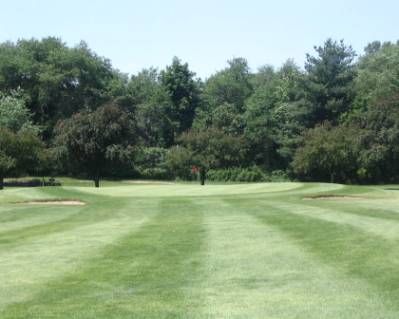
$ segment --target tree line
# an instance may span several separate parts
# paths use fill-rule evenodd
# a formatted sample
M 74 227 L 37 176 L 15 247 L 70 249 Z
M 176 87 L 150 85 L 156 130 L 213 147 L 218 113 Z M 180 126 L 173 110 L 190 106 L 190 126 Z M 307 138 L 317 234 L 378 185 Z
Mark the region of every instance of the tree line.
M 58 38 L 39 39 L 0 43 L 0 189 L 5 177 L 25 175 L 53 175 L 64 174 L 91 178 L 98 187 L 101 177 L 135 177 L 159 179 L 193 179 L 198 177 L 203 184 L 207 176 L 215 179 L 253 181 L 266 180 L 276 176 L 289 179 L 351 183 L 391 183 L 399 181 L 399 43 L 374 41 L 359 55 L 343 41 L 327 40 L 308 54 L 303 68 L 289 60 L 278 68 L 266 65 L 253 72 L 244 58 L 228 60 L 226 67 L 205 79 L 199 79 L 187 64 L 176 58 L 163 70 L 148 68 L 132 76 L 124 74 L 114 68 L 109 60 L 99 56 L 84 42 L 70 48 Z

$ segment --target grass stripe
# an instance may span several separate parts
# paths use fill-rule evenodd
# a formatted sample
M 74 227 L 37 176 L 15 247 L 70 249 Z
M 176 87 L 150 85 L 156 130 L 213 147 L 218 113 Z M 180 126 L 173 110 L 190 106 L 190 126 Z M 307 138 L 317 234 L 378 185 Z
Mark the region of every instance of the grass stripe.
M 11 209 L 6 212 L 0 212 L 0 232 L 8 231 L 29 226 L 35 226 L 59 220 L 76 213 L 76 208 L 74 207 L 66 209 L 57 209 L 55 212 L 54 207 L 45 207 L 41 208 L 39 212 L 31 207 L 25 207 L 23 208 L 17 208 Z
M 0 314 L 1 318 L 26 318 L 27 313 L 32 318 L 53 318 L 57 316 L 63 316 L 71 318 L 119 318 L 125 316 L 133 318 L 189 318 L 199 299 L 189 295 L 193 292 L 191 288 L 196 285 L 195 271 L 201 264 L 200 252 L 203 244 L 204 232 L 202 224 L 202 214 L 196 211 L 190 200 L 168 200 L 162 201 L 159 214 L 141 227 L 139 231 L 130 233 L 107 247 L 101 253 L 81 266 L 80 270 L 49 283 L 43 291 L 28 301 L 9 306 Z
M 80 268 L 82 263 L 89 259 L 106 245 L 111 243 L 127 233 L 136 230 L 145 222 L 154 215 L 153 207 L 156 203 L 145 203 L 136 202 L 135 207 L 123 206 L 113 210 L 115 218 L 104 220 L 100 222 L 94 219 L 92 223 L 85 222 L 72 228 L 65 228 L 53 233 L 49 233 L 45 236 L 35 237 L 18 245 L 12 249 L 0 249 L 0 309 L 10 304 L 23 301 L 30 298 L 42 289 L 46 282 L 53 280 L 68 271 Z M 124 215 L 125 210 L 129 211 L 129 215 Z
M 206 258 L 207 262 L 203 270 L 204 281 L 201 289 L 205 302 L 197 318 L 310 318 L 363 318 L 371 316 L 373 318 L 397 318 L 397 312 L 387 310 L 383 299 L 365 283 L 349 277 L 321 262 L 303 250 L 301 246 L 276 227 L 264 223 L 250 212 L 246 213 L 237 204 L 241 199 L 231 201 L 203 201 L 204 209 L 214 207 L 206 215 L 205 223 L 207 227 L 208 241 Z
M 72 213 L 63 218 L 45 223 L 34 225 L 29 225 L 22 228 L 13 229 L 6 231 L 0 232 L 0 252 L 5 249 L 9 249 L 37 238 L 74 229 L 75 228 L 95 223 L 100 223 L 106 219 L 110 219 L 115 217 L 111 209 L 107 210 L 98 210 L 99 205 L 94 205 L 85 207 L 73 208 L 64 207 L 58 208 L 60 211 L 65 210 L 73 211 Z M 126 204 L 122 201 L 107 204 L 104 200 L 100 205 L 105 206 L 112 205 L 116 211 Z M 38 215 L 42 208 L 38 207 L 30 209 L 37 211 Z
M 389 220 L 382 218 L 370 217 L 366 215 L 362 215 L 361 213 L 356 214 L 348 212 L 344 210 L 334 209 L 326 207 L 316 207 L 311 205 L 307 205 L 304 201 L 291 203 L 287 202 L 284 203 L 272 201 L 268 201 L 268 205 L 277 206 L 275 207 L 285 209 L 295 214 L 304 215 L 314 218 L 345 225 L 349 225 L 353 227 L 358 228 L 366 232 L 389 239 L 393 239 L 394 240 L 399 238 L 399 223 L 393 222 L 390 218 Z
M 258 219 L 266 224 L 276 227 L 309 252 L 324 263 L 345 274 L 363 281 L 376 289 L 377 293 L 384 296 L 387 305 L 399 309 L 399 306 L 396 301 L 399 296 L 399 247 L 397 241 L 390 241 L 349 225 L 319 219 L 315 216 L 300 215 L 289 210 L 285 204 L 278 206 L 266 206 L 262 204 L 263 209 L 256 209 L 256 204 L 251 208 L 247 207 Z
M 387 207 L 385 201 L 383 205 L 378 201 L 374 200 L 370 201 L 358 200 L 352 200 L 347 202 L 343 201 L 342 202 L 338 201 L 337 202 L 325 200 L 314 200 L 306 202 L 306 206 L 317 208 L 327 208 L 336 210 L 347 213 L 356 214 L 356 215 L 384 219 L 392 221 L 399 221 L 399 206 L 397 205 L 393 207 Z

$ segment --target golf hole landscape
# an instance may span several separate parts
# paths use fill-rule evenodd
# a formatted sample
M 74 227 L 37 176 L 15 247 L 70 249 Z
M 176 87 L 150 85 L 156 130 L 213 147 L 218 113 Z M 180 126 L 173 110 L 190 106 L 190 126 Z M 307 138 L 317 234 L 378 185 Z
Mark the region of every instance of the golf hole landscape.
M 288 318 L 399 318 L 399 192 L 380 186 L 350 186 L 322 183 L 260 183 L 213 185 L 203 186 L 185 183 L 129 182 L 105 182 L 102 188 L 94 188 L 75 180 L 70 180 L 66 187 L 8 188 L 0 192 L 0 318 Z
M 274 1 L 189 1 L 81 1 L 22 0 L 1 2 L 0 55 L 0 319 L 399 319 L 399 0 Z

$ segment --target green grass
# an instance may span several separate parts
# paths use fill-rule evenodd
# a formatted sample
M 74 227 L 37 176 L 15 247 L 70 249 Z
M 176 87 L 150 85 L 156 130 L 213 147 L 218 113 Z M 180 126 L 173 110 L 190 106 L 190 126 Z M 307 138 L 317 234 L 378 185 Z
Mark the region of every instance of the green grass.
M 315 318 L 399 318 L 399 192 L 393 189 L 397 186 L 346 186 L 334 184 L 272 183 L 200 186 L 195 184 L 139 184 L 128 181 L 106 181 L 99 190 L 89 186 L 91 182 L 62 178 L 64 187 L 30 188 L 10 188 L 0 191 L 0 318 L 208 318 Z M 71 199 L 84 201 L 86 206 L 32 206 L 21 201 Z M 334 194 L 341 197 L 326 199 L 305 199 L 312 196 Z

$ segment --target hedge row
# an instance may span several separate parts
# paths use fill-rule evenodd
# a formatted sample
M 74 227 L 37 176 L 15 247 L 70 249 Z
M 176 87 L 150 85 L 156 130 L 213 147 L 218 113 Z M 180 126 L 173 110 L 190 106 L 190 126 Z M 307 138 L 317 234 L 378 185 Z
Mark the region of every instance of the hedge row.
M 207 179 L 211 181 L 228 182 L 273 182 L 290 181 L 285 171 L 277 170 L 270 173 L 265 172 L 258 167 L 251 167 L 249 168 L 234 168 L 224 169 L 210 170 L 207 175 Z

